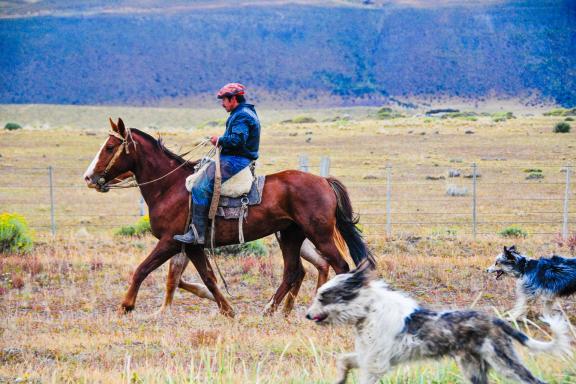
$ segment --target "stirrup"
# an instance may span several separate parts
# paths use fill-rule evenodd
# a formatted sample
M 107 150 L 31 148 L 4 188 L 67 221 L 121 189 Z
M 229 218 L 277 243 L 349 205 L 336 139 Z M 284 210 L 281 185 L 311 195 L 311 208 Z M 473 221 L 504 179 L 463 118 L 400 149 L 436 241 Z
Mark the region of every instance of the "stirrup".
M 200 237 L 194 225 L 190 225 L 190 228 L 185 234 L 181 235 L 174 235 L 173 239 L 183 243 L 190 244 L 196 244 L 200 245 L 204 244 L 204 239 Z

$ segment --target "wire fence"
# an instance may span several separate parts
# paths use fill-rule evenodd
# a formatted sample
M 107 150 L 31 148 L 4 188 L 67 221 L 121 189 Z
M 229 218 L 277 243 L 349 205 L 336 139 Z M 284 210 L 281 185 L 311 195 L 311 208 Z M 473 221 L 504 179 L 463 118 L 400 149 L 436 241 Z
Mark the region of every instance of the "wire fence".
M 542 164 L 537 166 L 509 165 L 494 161 L 481 165 L 456 162 L 447 166 L 433 164 L 344 164 L 325 156 L 314 162 L 301 155 L 291 163 L 282 164 L 287 168 L 296 168 L 324 176 L 331 175 L 340 179 L 348 189 L 355 209 L 360 215 L 360 226 L 368 236 L 392 236 L 406 234 L 429 235 L 473 236 L 493 235 L 509 231 L 531 236 L 543 235 L 556 236 L 566 239 L 573 234 L 576 208 L 574 195 L 573 166 L 565 164 Z M 94 231 L 108 231 L 134 222 L 148 211 L 138 189 L 123 189 L 104 194 L 87 189 L 81 177 L 83 170 L 76 167 L 24 167 L 0 166 L 0 211 L 20 213 L 26 217 L 31 227 L 38 232 L 55 234 L 81 230 Z M 262 174 L 272 170 L 262 169 Z

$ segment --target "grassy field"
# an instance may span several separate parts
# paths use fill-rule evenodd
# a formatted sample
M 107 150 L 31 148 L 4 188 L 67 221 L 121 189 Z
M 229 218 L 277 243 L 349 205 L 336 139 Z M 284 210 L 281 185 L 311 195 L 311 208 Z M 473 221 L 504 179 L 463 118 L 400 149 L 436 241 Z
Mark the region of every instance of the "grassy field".
M 231 288 L 231 301 L 238 314 L 234 320 L 222 318 L 213 303 L 177 291 L 172 311 L 162 317 L 152 316 L 162 303 L 166 266 L 150 275 L 142 286 L 134 315 L 120 316 L 116 312 L 133 271 L 154 245 L 154 238 L 119 239 L 111 234 L 120 224 L 136 221 L 138 193 L 132 190 L 99 194 L 82 186 L 81 175 L 105 138 L 107 115 L 122 116 L 130 127 L 159 128 L 170 148 L 186 150 L 200 138 L 223 130 L 221 126 L 208 127 L 205 122 L 222 120 L 223 111 L 208 111 L 36 106 L 0 107 L 0 123 L 15 121 L 25 126 L 24 130 L 0 133 L 0 211 L 20 212 L 36 225 L 37 248 L 28 256 L 0 255 L 0 382 L 205 383 L 331 383 L 335 377 L 335 355 L 353 348 L 352 329 L 318 327 L 303 318 L 314 290 L 315 271 L 310 267 L 292 316 L 261 317 L 262 309 L 280 282 L 283 261 L 273 240 L 265 240 L 271 251 L 269 257 L 216 258 Z M 551 127 L 562 118 L 534 115 L 496 123 L 489 117 L 481 117 L 476 121 L 431 119 L 421 116 L 382 121 L 375 118 L 376 110 L 261 111 L 264 121 L 260 174 L 297 167 L 297 155 L 307 153 L 316 173 L 321 155 L 332 157 L 331 173 L 342 179 L 350 189 L 354 205 L 362 213 L 361 222 L 377 258 L 379 274 L 397 288 L 402 289 L 433 308 L 474 307 L 499 316 L 513 305 L 513 281 L 497 280 L 483 271 L 503 246 L 513 243 L 530 255 L 557 253 L 568 255 L 571 251 L 556 240 L 560 222 L 543 225 L 522 224 L 529 234 L 527 238 L 507 239 L 496 235 L 503 224 L 490 222 L 479 228 L 484 234 L 475 241 L 469 236 L 469 222 L 455 214 L 469 211 L 470 198 L 445 198 L 447 179 L 431 180 L 426 176 L 445 176 L 447 169 L 460 168 L 466 173 L 471 162 L 480 165 L 479 211 L 512 213 L 528 222 L 530 215 L 545 221 L 546 212 L 561 212 L 564 176 L 561 167 L 574 161 L 574 133 L 554 134 Z M 463 381 L 452 360 L 403 366 L 383 378 L 384 383 L 459 383 Z M 537 376 L 554 383 L 576 383 L 575 360 L 562 361 L 545 355 L 533 356 L 521 351 L 524 360 Z M 407 225 L 395 224 L 392 237 L 383 236 L 386 163 L 394 164 L 393 211 L 419 224 Z M 58 235 L 52 239 L 45 227 L 49 207 L 46 166 L 55 166 Z M 540 168 L 545 175 L 545 180 L 525 180 L 525 169 Z M 563 300 L 564 310 L 576 321 L 576 303 L 574 299 Z M 300 115 L 314 117 L 317 123 L 280 123 Z M 441 219 L 455 224 L 432 224 L 431 212 L 445 212 Z M 547 337 L 534 326 L 518 325 L 537 338 Z M 576 188 L 572 188 L 570 207 L 572 224 Z M 191 267 L 186 274 L 186 280 L 200 280 Z M 458 185 L 470 187 L 470 179 L 457 179 Z M 532 200 L 517 200 L 518 195 L 540 197 Z M 500 376 L 492 374 L 491 382 L 504 383 Z M 536 319 L 539 307 L 530 316 Z

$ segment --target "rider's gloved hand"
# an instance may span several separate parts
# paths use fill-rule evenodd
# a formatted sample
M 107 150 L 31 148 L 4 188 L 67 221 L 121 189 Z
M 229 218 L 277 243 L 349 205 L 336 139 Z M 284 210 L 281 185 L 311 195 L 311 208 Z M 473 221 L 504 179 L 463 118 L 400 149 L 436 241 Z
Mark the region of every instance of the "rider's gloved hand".
M 215 146 L 217 146 L 219 138 L 218 136 L 213 136 L 210 138 L 210 142 Z

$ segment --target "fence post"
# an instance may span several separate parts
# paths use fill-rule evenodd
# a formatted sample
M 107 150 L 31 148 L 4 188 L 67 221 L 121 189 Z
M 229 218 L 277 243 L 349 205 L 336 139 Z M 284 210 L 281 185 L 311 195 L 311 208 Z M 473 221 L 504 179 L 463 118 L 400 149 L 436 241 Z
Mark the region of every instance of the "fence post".
M 472 175 L 473 187 L 472 185 L 473 192 L 473 196 L 472 217 L 472 228 L 473 240 L 476 240 L 477 228 L 477 164 L 473 162 L 472 167 Z
M 566 180 L 564 200 L 563 209 L 563 219 L 562 236 L 565 242 L 568 240 L 568 211 L 570 191 L 571 167 L 572 166 L 565 166 L 566 174 Z
M 392 233 L 391 222 L 391 189 L 392 177 L 391 172 L 392 168 L 390 164 L 386 165 L 387 184 L 386 203 L 386 229 L 387 237 L 391 237 Z
M 330 172 L 330 157 L 326 156 L 323 156 L 321 159 L 320 170 L 320 176 L 324 177 L 328 177 Z
M 300 170 L 305 172 L 309 172 L 309 166 L 308 159 L 307 155 L 300 155 L 299 158 L 299 168 Z
M 50 199 L 50 203 L 51 209 L 50 207 L 51 225 L 51 232 L 53 236 L 56 234 L 55 212 L 54 193 L 53 188 L 54 190 L 53 181 L 53 168 L 51 165 L 48 167 L 49 173 L 49 179 Z
M 143 197 L 141 194 L 139 202 L 139 210 L 140 216 L 144 216 L 145 214 L 145 202 Z

